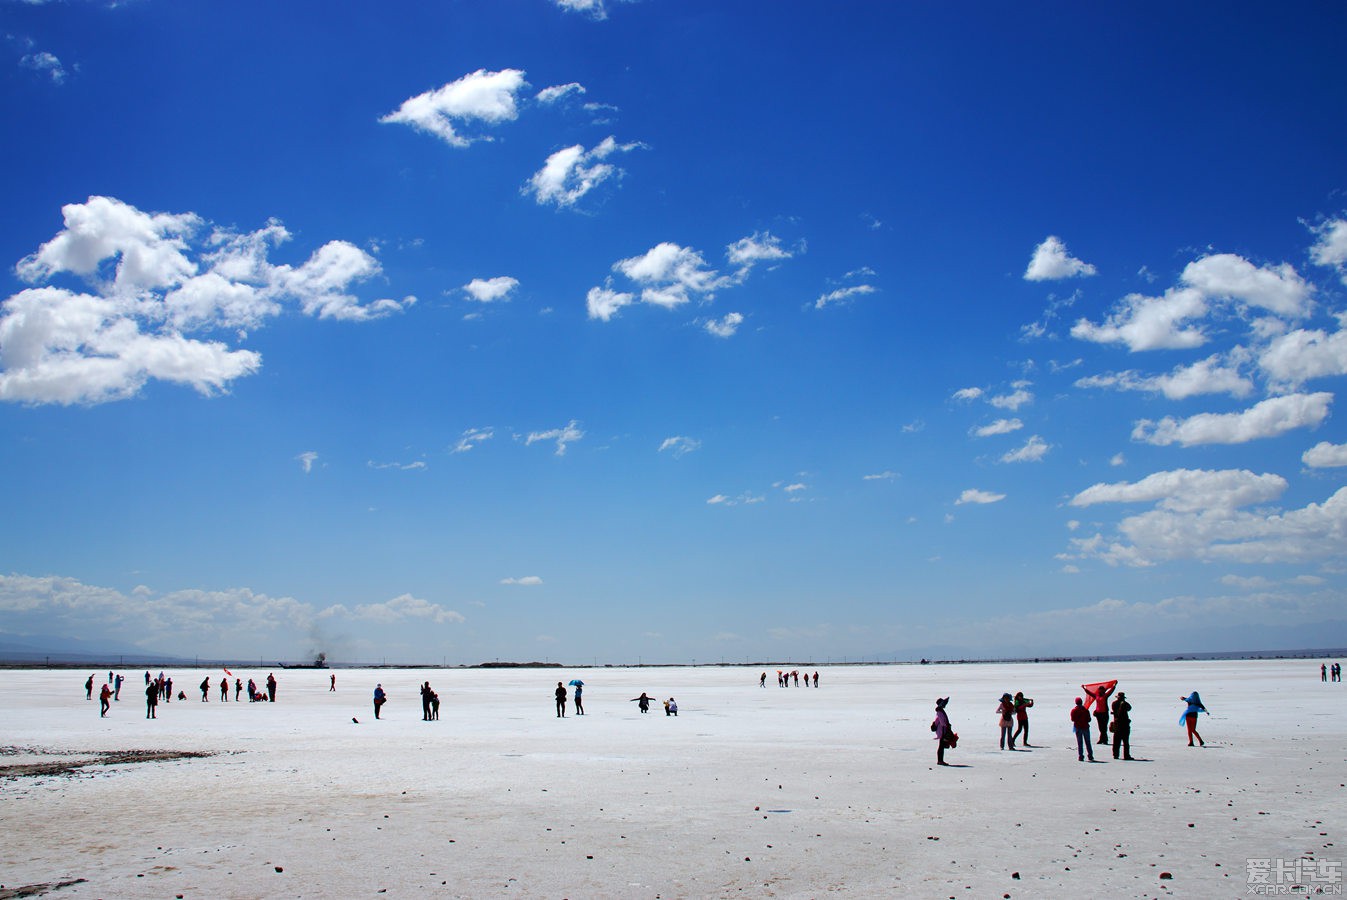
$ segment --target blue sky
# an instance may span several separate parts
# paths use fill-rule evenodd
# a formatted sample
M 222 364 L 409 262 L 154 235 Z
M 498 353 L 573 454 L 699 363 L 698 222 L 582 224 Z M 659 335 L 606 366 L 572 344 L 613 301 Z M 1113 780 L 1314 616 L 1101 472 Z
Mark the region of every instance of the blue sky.
M 1342 5 L 1096 8 L 567 0 L 382 4 L 334 13 L 325 4 L 3 3 L 0 99 L 11 136 L 0 148 L 7 214 L 0 218 L 0 463 L 8 512 L 0 526 L 0 631 L 101 640 L 183 655 L 470 662 L 496 658 L 608 662 L 1156 652 L 1346 643 L 1347 435 L 1336 398 L 1347 374 L 1347 119 L 1339 52 L 1347 17 Z

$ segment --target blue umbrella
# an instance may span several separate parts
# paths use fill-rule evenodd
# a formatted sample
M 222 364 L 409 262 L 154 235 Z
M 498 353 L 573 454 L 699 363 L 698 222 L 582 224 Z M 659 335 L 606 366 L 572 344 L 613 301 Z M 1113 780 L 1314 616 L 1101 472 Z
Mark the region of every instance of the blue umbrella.
M 569 685 L 574 686 L 583 686 L 584 682 L 578 679 L 574 679 L 569 682 Z

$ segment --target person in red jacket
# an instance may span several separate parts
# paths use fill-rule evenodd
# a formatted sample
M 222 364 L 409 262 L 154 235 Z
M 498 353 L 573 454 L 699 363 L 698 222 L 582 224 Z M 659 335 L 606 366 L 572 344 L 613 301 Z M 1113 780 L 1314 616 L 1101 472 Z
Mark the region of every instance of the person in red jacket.
M 1073 724 L 1077 745 L 1079 761 L 1084 761 L 1088 752 L 1090 762 L 1094 762 L 1090 730 L 1090 714 L 1088 709 L 1084 706 L 1083 699 L 1078 696 L 1070 713 L 1070 718 Z

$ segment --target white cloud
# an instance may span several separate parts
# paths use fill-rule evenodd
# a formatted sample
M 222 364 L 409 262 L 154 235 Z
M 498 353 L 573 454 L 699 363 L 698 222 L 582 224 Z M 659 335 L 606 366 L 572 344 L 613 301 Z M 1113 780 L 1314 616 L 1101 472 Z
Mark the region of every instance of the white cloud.
M 719 320 L 711 319 L 706 322 L 704 327 L 707 332 L 717 337 L 726 338 L 733 336 L 744 321 L 744 316 L 737 312 L 730 312 Z
M 45 73 L 54 84 L 63 84 L 68 74 L 57 56 L 47 51 L 41 51 L 36 53 L 24 55 L 20 60 L 20 66 L 38 72 Z
M 1253 381 L 1241 374 L 1238 365 L 1229 364 L 1219 355 L 1213 355 L 1203 360 L 1184 366 L 1178 366 L 1166 375 L 1144 376 L 1133 370 L 1085 377 L 1076 381 L 1075 386 L 1085 388 L 1109 388 L 1118 390 L 1159 393 L 1174 401 L 1205 394 L 1228 394 L 1235 397 L 1244 397 L 1253 391 Z
M 485 428 L 470 428 L 465 430 L 451 452 L 456 453 L 467 452 L 479 444 L 494 438 L 494 428 L 487 427 Z
M 782 486 L 782 490 L 788 494 L 806 490 L 808 489 L 808 485 L 801 483 L 793 483 Z
M 529 586 L 538 586 L 543 584 L 543 580 L 538 576 L 525 576 L 521 577 L 508 577 L 501 580 L 499 584 L 506 585 Z
M 1046 443 L 1039 435 L 1032 435 L 1023 446 L 1016 450 L 1008 452 L 1001 457 L 1001 461 L 1007 463 L 1041 461 L 1051 448 L 1051 444 Z
M 574 12 L 587 15 L 595 20 L 603 20 L 607 18 L 607 12 L 605 0 L 551 0 L 556 6 L 568 12 Z
M 465 147 L 478 140 L 491 140 L 489 136 L 466 137 L 457 130 L 465 125 L 478 122 L 493 125 L 517 119 L 516 95 L 526 87 L 523 71 L 512 69 L 491 72 L 480 69 L 440 87 L 412 97 L 403 102 L 398 110 L 381 118 L 379 122 L 405 124 L 438 137 L 453 147 Z
M 525 442 L 528 446 L 540 441 L 556 441 L 555 455 L 564 457 L 568 445 L 583 438 L 585 433 L 579 428 L 577 420 L 571 420 L 566 426 L 542 432 L 533 432 L 528 435 Z
M 989 492 L 976 489 L 967 489 L 962 492 L 960 496 L 956 501 L 956 505 L 973 504 L 985 505 L 998 502 L 1005 499 L 1006 495 Z
M 708 293 L 726 285 L 728 281 L 715 270 L 708 267 L 699 251 L 669 242 L 662 242 L 649 250 L 644 255 L 620 260 L 612 268 L 637 283 L 655 288 L 674 287 L 697 293 Z
M 953 399 L 963 401 L 970 401 L 982 397 L 984 393 L 983 389 L 979 387 L 968 387 L 956 391 L 953 395 Z
M 1262 509 L 1251 511 L 1235 508 L 1241 502 L 1238 497 L 1224 504 L 1207 508 L 1176 508 L 1172 498 L 1159 508 L 1122 519 L 1113 538 L 1100 534 L 1070 541 L 1074 558 L 1097 558 L 1111 565 L 1150 566 L 1166 561 L 1183 560 L 1253 564 L 1298 563 L 1319 559 L 1339 559 L 1342 552 L 1342 536 L 1347 530 L 1347 488 L 1342 488 L 1322 504 L 1312 503 L 1303 508 L 1286 511 Z M 1251 492 L 1255 495 L 1263 493 L 1255 487 Z
M 1001 435 L 1013 432 L 1023 427 L 1023 422 L 1017 418 L 1009 419 L 1002 418 L 984 426 L 973 429 L 972 434 L 977 437 L 984 437 Z
M 1325 222 L 1312 229 L 1317 239 L 1310 252 L 1312 261 L 1318 265 L 1336 268 L 1344 283 L 1347 283 L 1347 220 L 1336 218 Z
M 633 303 L 636 299 L 632 293 L 614 291 L 608 287 L 596 287 L 589 289 L 586 300 L 588 317 L 606 322 L 610 320 L 619 310 Z
M 744 492 L 733 498 L 723 494 L 714 495 L 705 502 L 709 505 L 717 505 L 730 507 L 741 505 L 751 505 L 761 503 L 765 501 L 765 497 L 761 495 L 755 495 L 750 492 Z
M 1034 395 L 1022 386 L 1017 386 L 1010 394 L 999 395 L 988 398 L 987 402 L 996 408 L 1016 411 L 1022 406 L 1032 402 Z
M 898 477 L 898 473 L 887 470 L 879 473 L 869 474 L 862 476 L 863 480 L 869 481 L 876 480 L 892 480 Z
M 665 439 L 661 444 L 658 452 L 670 451 L 675 458 L 679 458 L 686 454 L 700 449 L 701 441 L 685 436 L 674 436 Z
M 1064 244 L 1059 237 L 1050 235 L 1036 247 L 1030 263 L 1023 277 L 1030 281 L 1058 280 L 1081 276 L 1092 276 L 1096 274 L 1096 268 L 1092 265 L 1070 256 Z
M 780 239 L 769 232 L 756 232 L 752 235 L 742 238 L 727 247 L 726 256 L 731 265 L 746 269 L 751 268 L 760 262 L 792 259 L 793 253 L 781 246 Z
M 1235 254 L 1214 254 L 1187 264 L 1180 279 L 1212 299 L 1232 299 L 1288 317 L 1304 316 L 1309 311 L 1311 288 L 1288 263 L 1273 267 L 1257 267 Z
M 1297 329 L 1273 338 L 1258 356 L 1258 365 L 1275 384 L 1294 387 L 1314 378 L 1347 374 L 1347 333 L 1340 329 L 1330 334 L 1320 330 Z
M 547 105 L 552 104 L 571 94 L 583 94 L 587 91 L 581 84 L 574 82 L 550 86 L 541 90 L 535 95 L 535 99 L 540 103 Z
M 324 618 L 334 615 L 344 615 L 350 618 L 367 620 L 387 624 L 409 619 L 427 619 L 439 624 L 464 622 L 465 618 L 459 613 L 423 599 L 414 597 L 410 594 L 404 594 L 382 603 L 363 604 L 349 610 L 341 605 L 330 607 L 319 615 Z
M 819 296 L 814 303 L 814 309 L 822 309 L 830 305 L 850 302 L 855 297 L 874 293 L 878 290 L 870 284 L 862 284 L 837 289 Z
M 1177 443 L 1186 446 L 1209 444 L 1238 444 L 1279 435 L 1297 428 L 1317 426 L 1326 418 L 1333 398 L 1332 393 L 1323 392 L 1312 394 L 1295 394 L 1267 399 L 1244 411 L 1225 414 L 1203 413 L 1182 420 L 1167 417 L 1157 422 L 1142 420 L 1137 423 L 1132 434 L 1134 440 L 1161 446 Z
M 1188 321 L 1204 316 L 1208 309 L 1206 298 L 1199 289 L 1171 289 L 1159 297 L 1149 297 L 1139 294 L 1131 294 L 1125 297 L 1102 325 L 1096 325 L 1084 319 L 1079 320 L 1071 329 L 1071 335 L 1075 338 L 1096 343 L 1122 343 L 1133 352 L 1158 349 L 1185 349 L 1201 346 L 1207 339 L 1200 327 L 1183 325 Z
M 1119 467 L 1126 463 L 1126 459 L 1124 454 L 1120 452 L 1111 457 L 1109 461 L 1110 466 Z
M 1163 509 L 1178 512 L 1194 512 L 1206 510 L 1228 510 L 1255 504 L 1269 503 L 1280 497 L 1288 486 L 1287 480 L 1278 475 L 1266 473 L 1259 475 L 1247 470 L 1198 470 L 1181 469 L 1154 473 L 1136 482 L 1098 483 L 1078 493 L 1069 503 L 1075 507 L 1086 507 L 1102 503 L 1154 503 Z
M 474 300 L 483 303 L 488 303 L 500 300 L 508 300 L 510 295 L 519 284 L 518 280 L 509 276 L 499 276 L 487 279 L 475 278 L 462 288 L 465 293 Z
M 641 143 L 618 144 L 610 135 L 588 152 L 579 144 L 560 149 L 549 156 L 542 168 L 531 177 L 521 191 L 526 195 L 532 194 L 540 205 L 550 203 L 560 207 L 572 206 L 584 196 L 610 178 L 621 176 L 622 170 L 604 160 L 616 152 L 625 152 L 644 147 Z
M 428 469 L 427 463 L 423 461 L 414 461 L 410 463 L 391 462 L 387 463 L 377 463 L 372 460 L 367 460 L 367 467 L 378 470 L 418 471 Z
M 302 470 L 305 474 L 309 474 L 315 461 L 319 458 L 319 453 L 312 451 L 306 451 L 294 458 L 301 463 Z
M 1320 442 L 1302 454 L 1302 463 L 1312 468 L 1326 468 L 1347 466 L 1347 444 L 1334 444 L 1327 442 Z

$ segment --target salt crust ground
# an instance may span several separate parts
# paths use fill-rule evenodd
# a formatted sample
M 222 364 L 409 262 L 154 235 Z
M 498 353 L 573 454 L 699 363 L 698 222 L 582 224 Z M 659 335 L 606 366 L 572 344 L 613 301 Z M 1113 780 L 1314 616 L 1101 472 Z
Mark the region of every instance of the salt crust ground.
M 135 670 L 106 720 L 84 696 L 85 671 L 0 671 L 0 744 L 52 753 L 0 755 L 0 767 L 80 751 L 207 751 L 215 756 L 88 766 L 71 774 L 0 777 L 0 881 L 5 888 L 85 878 L 50 897 L 325 898 L 374 897 L 651 898 L 708 897 L 1238 897 L 1247 895 L 1247 858 L 1345 860 L 1347 827 L 1347 684 L 1320 684 L 1317 661 L 1177 661 L 1164 663 L 822 667 L 820 689 L 760 687 L 758 670 L 715 668 L 528 670 L 337 670 L 338 691 L 328 691 L 328 672 L 282 670 L 277 704 L 199 702 L 200 670 L 171 673 L 190 698 L 145 721 L 142 673 Z M 1133 762 L 1077 763 L 1066 715 L 1080 684 L 1117 677 L 1134 707 Z M 1029 752 L 999 752 L 994 707 L 1002 691 L 1034 696 Z M 929 726 L 935 696 L 945 696 L 961 743 L 949 758 L 960 766 L 936 770 Z M 1186 747 L 1178 697 L 1196 688 L 1214 714 L 1201 720 L 1206 749 Z M 552 695 L 557 680 L 584 679 L 587 716 L 556 719 Z M 427 677 L 444 699 L 441 722 L 422 722 L 416 686 Z M 680 717 L 640 713 L 630 699 L 641 692 L 678 699 Z M 377 681 L 391 694 L 383 721 L 374 721 L 368 697 Z M 262 681 L 266 671 L 235 672 Z

